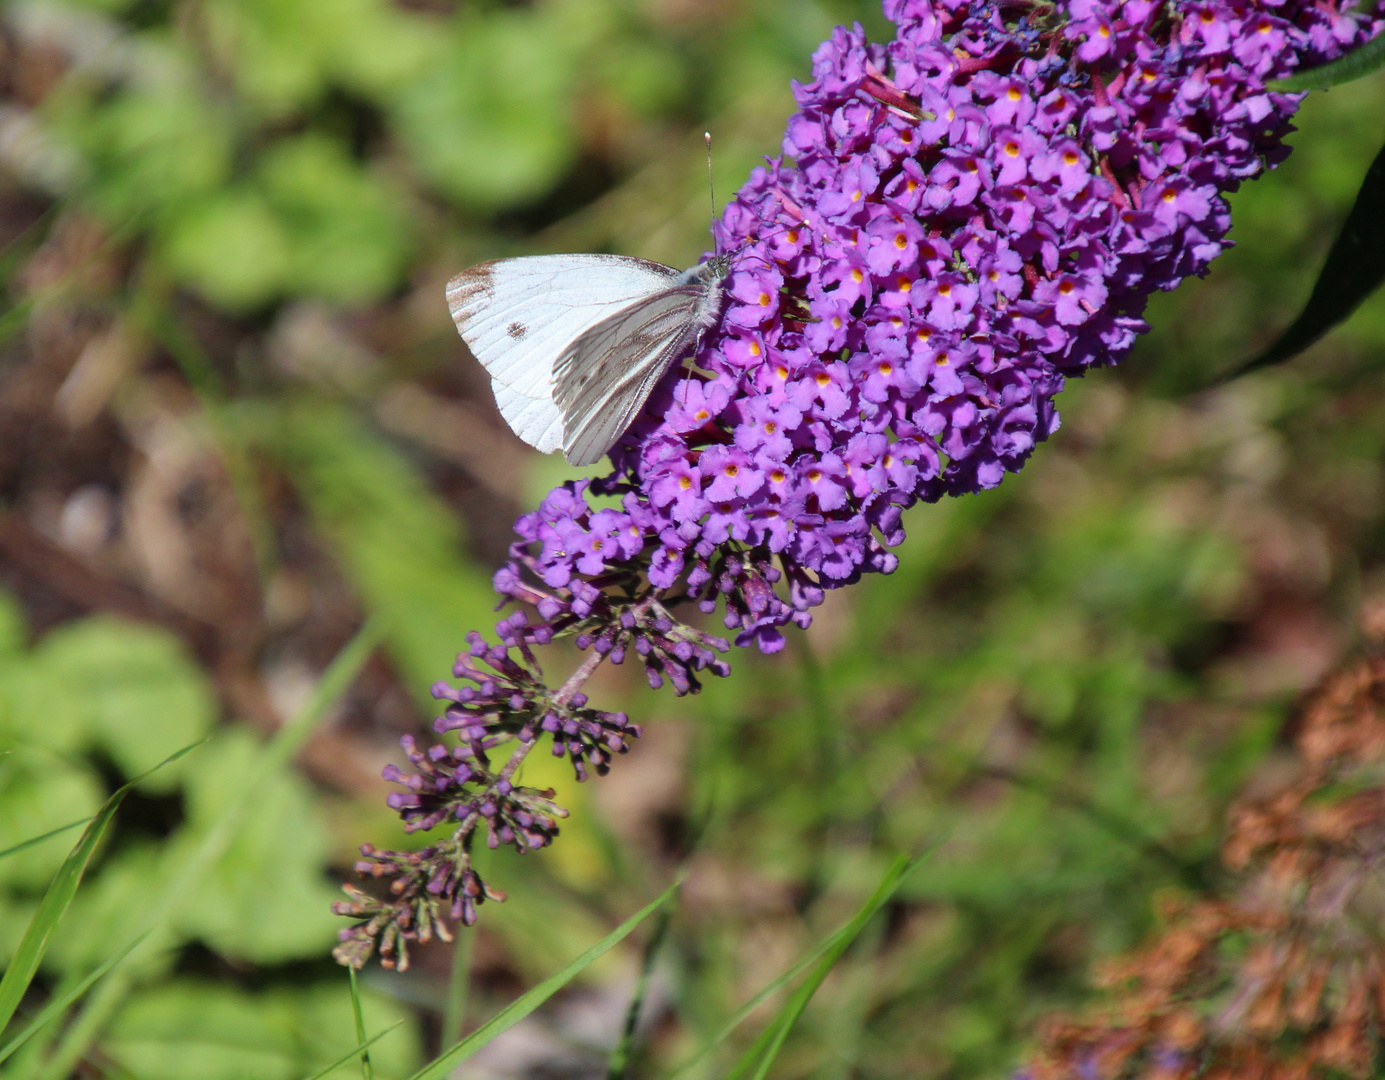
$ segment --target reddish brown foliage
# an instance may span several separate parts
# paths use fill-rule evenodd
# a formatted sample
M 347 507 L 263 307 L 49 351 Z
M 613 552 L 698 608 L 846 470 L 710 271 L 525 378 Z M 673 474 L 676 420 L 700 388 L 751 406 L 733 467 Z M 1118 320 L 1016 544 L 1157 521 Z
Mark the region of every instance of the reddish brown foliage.
M 1226 895 L 1166 903 L 1163 929 L 1150 944 L 1107 965 L 1098 981 L 1110 991 L 1102 1005 L 1079 1017 L 1053 1017 L 1039 1031 L 1039 1045 L 1023 1074 L 1033 1080 L 1306 1080 L 1340 1074 L 1366 1078 L 1377 1064 L 1385 1001 L 1385 890 L 1379 870 L 1385 855 L 1385 658 L 1374 656 L 1334 674 L 1305 702 L 1296 719 L 1293 742 L 1299 768 L 1296 780 L 1272 795 L 1243 799 L 1231 809 L 1221 860 L 1236 876 Z

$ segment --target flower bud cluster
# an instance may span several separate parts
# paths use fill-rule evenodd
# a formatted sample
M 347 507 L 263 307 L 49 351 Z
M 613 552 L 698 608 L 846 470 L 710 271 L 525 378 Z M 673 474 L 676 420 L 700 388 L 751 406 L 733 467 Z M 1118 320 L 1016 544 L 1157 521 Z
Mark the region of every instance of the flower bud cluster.
M 456 688 L 442 681 L 433 686 L 433 697 L 449 702 L 433 726 L 439 735 L 454 732 L 462 744 L 460 751 L 442 752 L 452 759 L 462 756 L 453 776 L 466 774 L 460 785 L 488 776 L 488 751 L 498 744 L 516 739 L 526 747 L 544 734 L 551 736 L 554 756 L 568 756 L 580 781 L 588 778 L 588 766 L 602 776 L 608 771 L 611 756 L 628 752 L 628 739 L 640 737 L 640 729 L 623 713 L 612 713 L 590 708 L 586 695 L 571 689 L 554 692 L 547 687 L 526 644 L 520 642 L 521 661 L 514 658 L 508 645 L 488 645 L 476 632 L 469 634 L 470 652 L 457 657 L 453 675 L 476 685 Z M 487 799 L 500 801 L 502 805 L 516 797 L 509 785 L 509 766 L 493 783 L 482 787 Z M 460 818 L 472 804 L 458 804 L 454 813 Z M 518 623 L 514 618 L 506 621 L 512 631 Z
M 408 942 L 428 943 L 435 936 L 444 941 L 452 941 L 444 911 L 455 925 L 474 926 L 477 907 L 488 899 L 503 902 L 506 894 L 489 886 L 474 870 L 469 854 L 470 832 L 444 843 L 415 852 L 382 851 L 369 844 L 361 845 L 362 858 L 354 867 L 361 877 L 390 880 L 388 899 L 377 898 L 351 885 L 343 886 L 350 899 L 332 904 L 333 913 L 358 920 L 354 926 L 341 930 L 334 957 L 343 964 L 360 970 L 378 947 L 383 967 L 405 970 L 409 967 Z
M 543 554 L 534 555 L 525 539 L 512 546 L 511 561 L 494 575 L 495 591 L 512 601 L 533 607 L 539 619 L 535 622 L 520 608 L 496 627 L 500 641 L 517 649 L 546 644 L 558 636 L 572 635 L 579 650 L 591 650 L 619 666 L 632 651 L 644 665 L 651 688 L 658 688 L 667 680 L 678 695 L 700 690 L 699 672 L 729 675 L 729 666 L 716 655 L 730 648 L 726 641 L 681 623 L 646 581 L 647 566 L 640 561 L 638 550 L 629 557 L 612 557 L 601 574 L 587 578 L 554 573 L 551 562 L 546 575 L 538 569 Z M 590 525 L 599 533 L 601 512 L 587 509 L 584 497 L 588 481 L 564 485 L 550 494 L 538 511 L 521 519 L 521 535 L 552 555 L 552 548 L 563 543 L 549 523 Z

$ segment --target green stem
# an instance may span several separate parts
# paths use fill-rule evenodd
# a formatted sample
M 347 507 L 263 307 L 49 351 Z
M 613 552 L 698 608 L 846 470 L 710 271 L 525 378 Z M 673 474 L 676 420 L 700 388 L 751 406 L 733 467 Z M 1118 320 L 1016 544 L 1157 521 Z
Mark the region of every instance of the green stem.
M 362 1070 L 363 1080 L 374 1080 L 373 1067 L 367 1042 L 366 1031 L 360 997 L 357 974 L 354 968 L 348 968 L 351 996 L 357 1041 L 361 1046 L 360 1058 Z
M 449 1046 L 461 1041 L 463 1037 L 474 949 L 474 928 L 458 925 L 454 931 L 456 936 L 442 1034 L 442 1045 Z

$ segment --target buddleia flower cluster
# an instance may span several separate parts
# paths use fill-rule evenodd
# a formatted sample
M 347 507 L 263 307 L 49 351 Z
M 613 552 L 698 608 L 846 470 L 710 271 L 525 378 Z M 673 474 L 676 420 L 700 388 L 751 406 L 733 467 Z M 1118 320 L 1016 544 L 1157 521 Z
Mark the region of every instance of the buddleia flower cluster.
M 1205 269 L 1229 245 L 1226 194 L 1281 160 L 1300 96 L 1271 90 L 1270 81 L 1344 53 L 1379 30 L 1385 18 L 1357 11 L 1349 0 L 1065 0 L 886 0 L 885 13 L 898 30 L 889 45 L 868 44 L 860 27 L 839 29 L 814 53 L 812 81 L 794 87 L 799 111 L 789 120 L 780 157 L 755 170 L 714 227 L 718 251 L 735 253 L 723 313 L 687 371 L 671 374 L 612 453 L 609 475 L 559 488 L 516 524 L 517 540 L 494 585 L 519 611 L 501 623 L 485 661 L 506 673 L 471 714 L 462 760 L 450 749 L 427 756 L 443 804 L 424 819 L 456 830 L 451 844 L 466 849 L 480 819 L 463 805 L 526 806 L 535 796 L 500 790 L 534 742 L 545 737 L 582 768 L 613 752 L 596 729 L 635 735 L 623 722 L 577 717 L 572 695 L 599 662 L 639 659 L 653 684 L 694 692 L 701 673 L 726 674 L 725 641 L 680 622 L 679 611 L 718 612 L 737 645 L 777 651 L 788 623 L 806 627 L 826 591 L 896 567 L 904 511 L 914 503 L 993 488 L 1059 426 L 1053 399 L 1068 378 L 1122 359 L 1142 331 L 1145 299 Z M 420 878 L 401 855 L 391 902 L 419 927 L 418 903 L 455 899 L 460 875 Z M 545 688 L 532 648 L 569 634 L 589 658 L 556 695 Z M 557 824 L 547 826 L 488 835 L 527 850 L 552 840 Z M 493 775 L 484 758 L 505 741 L 516 756 Z M 346 934 L 352 949 L 379 934 L 368 920 Z

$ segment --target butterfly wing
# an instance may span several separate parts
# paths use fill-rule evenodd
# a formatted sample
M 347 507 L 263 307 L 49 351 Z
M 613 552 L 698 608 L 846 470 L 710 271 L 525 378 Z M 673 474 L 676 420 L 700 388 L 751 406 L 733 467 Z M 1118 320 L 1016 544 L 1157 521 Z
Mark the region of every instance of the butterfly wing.
M 554 399 L 564 420 L 563 448 L 567 461 L 578 466 L 596 463 L 631 424 L 665 372 L 695 344 L 701 329 L 697 316 L 706 302 L 707 285 L 694 281 L 647 296 L 610 315 L 578 337 L 562 353 L 553 367 Z
M 504 420 L 521 439 L 542 453 L 551 453 L 563 447 L 563 421 L 561 412 L 550 396 L 532 397 L 524 395 L 496 380 L 492 380 L 492 389 L 497 406 Z
M 463 272 L 447 284 L 447 298 L 450 312 L 465 343 L 492 377 L 503 416 L 515 427 L 511 414 L 528 417 L 526 430 L 546 432 L 552 415 L 499 391 L 503 387 L 532 402 L 551 402 L 554 359 L 582 334 L 616 312 L 653 293 L 666 289 L 680 274 L 676 270 L 651 261 L 622 256 L 581 254 L 525 257 L 487 262 Z

